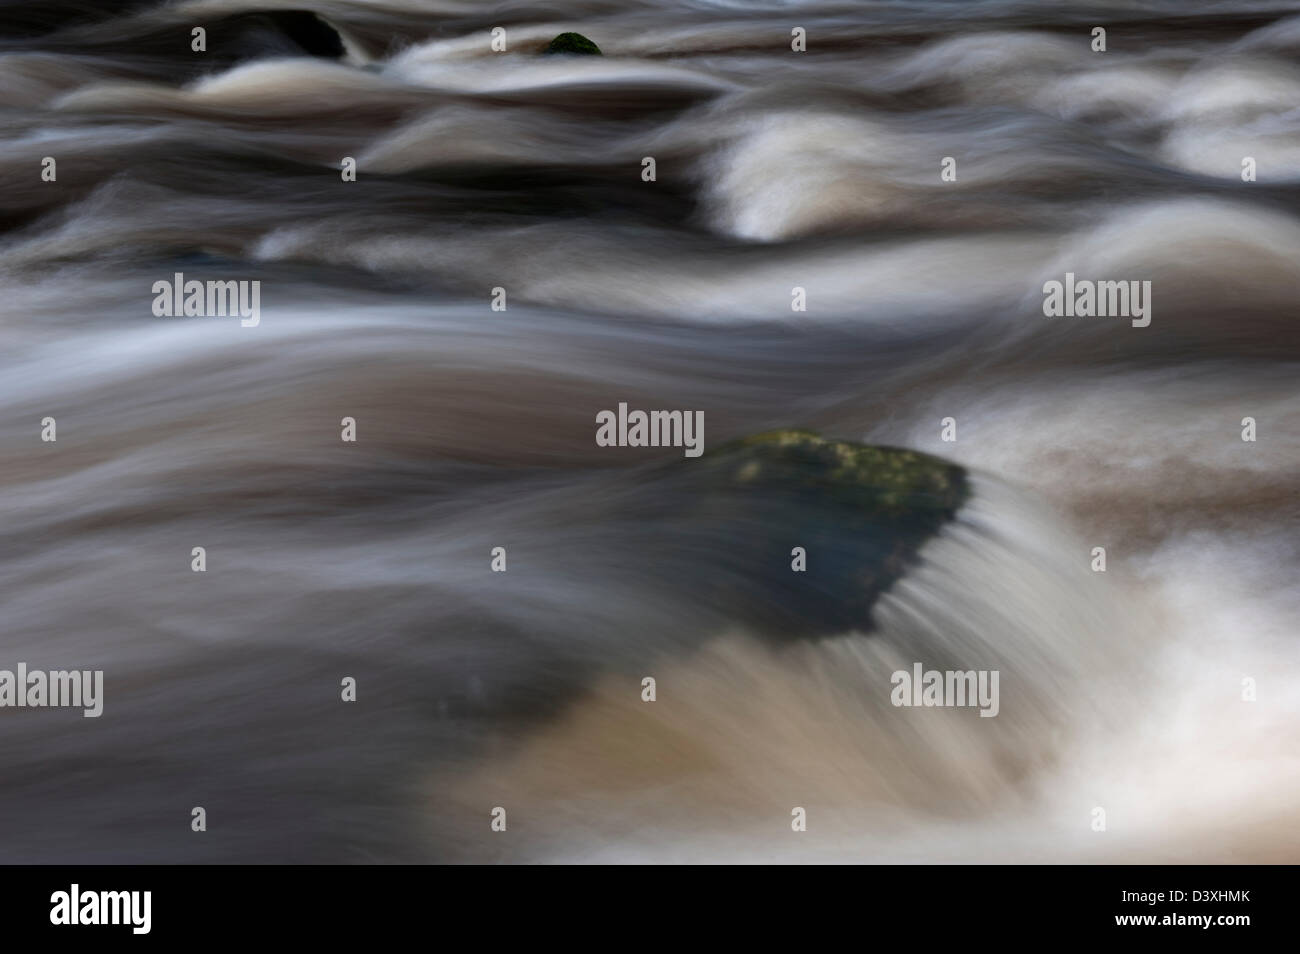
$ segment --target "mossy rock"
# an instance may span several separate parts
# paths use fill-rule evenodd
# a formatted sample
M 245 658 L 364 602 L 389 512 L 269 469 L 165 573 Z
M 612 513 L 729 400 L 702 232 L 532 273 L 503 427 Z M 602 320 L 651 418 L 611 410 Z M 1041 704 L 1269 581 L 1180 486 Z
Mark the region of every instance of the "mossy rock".
M 554 38 L 543 53 L 548 54 L 602 55 L 601 51 L 596 44 L 586 37 L 576 32 L 565 32 Z
M 785 430 L 751 436 L 713 449 L 699 459 L 678 464 L 690 522 L 705 529 L 703 546 L 717 546 L 718 573 L 699 577 L 691 587 L 715 605 L 732 608 L 751 621 L 759 631 L 777 638 L 813 638 L 871 629 L 871 607 L 917 560 L 920 547 L 954 517 L 970 493 L 964 468 L 916 451 L 826 439 L 805 430 Z M 796 573 L 791 567 L 793 547 L 805 548 L 808 570 Z
M 926 513 L 948 517 L 964 502 L 966 491 L 964 472 L 960 467 L 928 455 L 909 450 L 826 439 L 806 430 L 781 430 L 748 437 L 717 448 L 705 458 L 706 465 L 736 489 L 769 489 L 795 495 L 811 494 L 885 520 L 913 520 Z

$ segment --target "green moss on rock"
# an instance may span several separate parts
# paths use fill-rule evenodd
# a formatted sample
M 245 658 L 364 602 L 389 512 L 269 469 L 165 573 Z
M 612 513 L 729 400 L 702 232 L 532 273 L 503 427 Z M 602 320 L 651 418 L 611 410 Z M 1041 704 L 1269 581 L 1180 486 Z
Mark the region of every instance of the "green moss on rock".
M 882 517 L 901 519 L 912 518 L 927 510 L 949 517 L 964 502 L 967 491 L 963 469 L 932 456 L 909 450 L 825 439 L 810 431 L 783 430 L 751 436 L 720 447 L 710 455 L 709 463 L 726 471 L 736 487 L 765 487 L 793 494 L 811 494 Z
M 543 53 L 548 54 L 602 55 L 601 51 L 596 44 L 586 37 L 576 32 L 564 32 L 555 37 Z

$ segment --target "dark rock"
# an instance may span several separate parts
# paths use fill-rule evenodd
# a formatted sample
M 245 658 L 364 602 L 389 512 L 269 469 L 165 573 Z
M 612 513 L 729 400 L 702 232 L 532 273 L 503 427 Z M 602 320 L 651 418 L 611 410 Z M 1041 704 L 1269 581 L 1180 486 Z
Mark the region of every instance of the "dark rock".
M 554 38 L 543 53 L 551 54 L 602 55 L 601 51 L 596 44 L 581 34 L 574 32 L 565 32 Z
M 170 78 L 184 79 L 229 68 L 251 60 L 280 57 L 314 57 L 335 60 L 343 58 L 346 52 L 342 37 L 332 25 L 309 10 L 247 10 L 209 18 L 186 18 L 180 22 L 159 23 L 159 17 L 113 20 L 91 26 L 74 26 L 55 31 L 42 40 L 42 48 L 120 56 L 143 75 L 153 73 Z M 206 51 L 192 51 L 192 27 L 203 27 L 206 32 Z
M 269 10 L 236 14 L 212 23 L 207 27 L 210 52 L 240 60 L 274 56 L 309 56 L 330 59 L 339 59 L 346 53 L 340 36 L 334 28 L 311 11 L 299 10 Z
M 916 562 L 919 548 L 953 517 L 970 494 L 964 469 L 956 465 L 915 451 L 824 439 L 808 431 L 789 430 L 758 435 L 722 446 L 681 465 L 691 523 L 708 528 L 716 543 L 717 573 L 701 574 L 691 588 L 706 588 L 708 601 L 733 608 L 766 634 L 778 638 L 831 636 L 851 630 L 870 631 L 873 603 Z M 793 572 L 791 550 L 798 545 L 807 551 L 807 571 Z

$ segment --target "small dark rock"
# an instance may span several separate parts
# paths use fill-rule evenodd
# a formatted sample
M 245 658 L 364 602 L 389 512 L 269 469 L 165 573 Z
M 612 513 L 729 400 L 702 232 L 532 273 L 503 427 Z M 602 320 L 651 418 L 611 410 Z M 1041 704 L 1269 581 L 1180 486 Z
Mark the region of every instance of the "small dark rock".
M 576 32 L 565 32 L 554 38 L 543 53 L 548 54 L 602 55 L 601 51 L 596 44 L 586 37 Z

